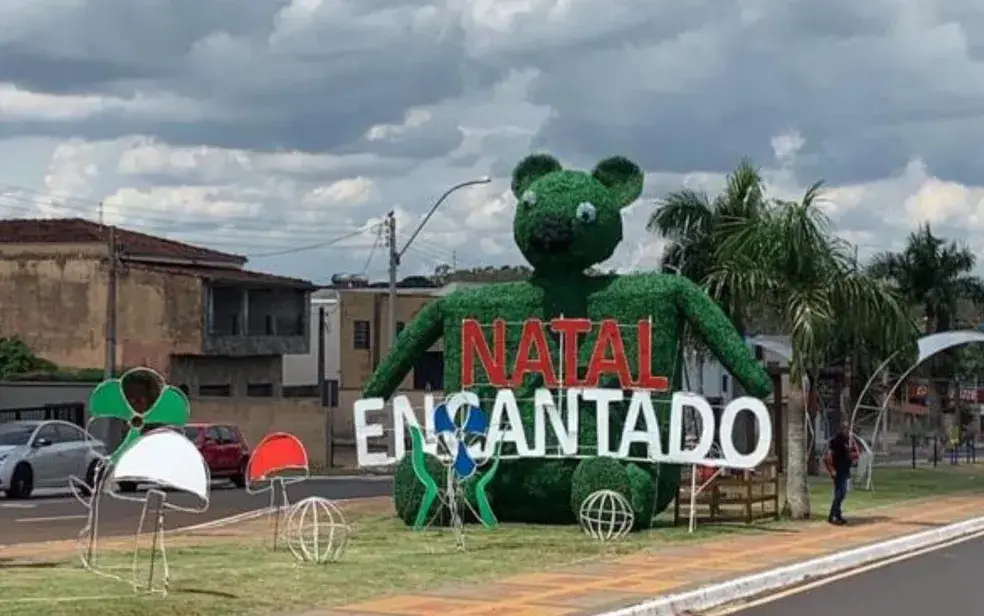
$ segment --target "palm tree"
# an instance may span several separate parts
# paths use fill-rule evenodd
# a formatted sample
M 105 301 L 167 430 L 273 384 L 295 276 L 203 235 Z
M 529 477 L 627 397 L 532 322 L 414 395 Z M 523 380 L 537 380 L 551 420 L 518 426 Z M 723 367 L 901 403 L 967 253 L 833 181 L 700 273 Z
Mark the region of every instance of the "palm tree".
M 876 255 L 869 267 L 870 274 L 890 283 L 901 297 L 921 309 L 923 320 L 923 333 L 928 334 L 950 330 L 956 323 L 959 302 L 970 300 L 979 305 L 984 303 L 984 281 L 971 274 L 976 264 L 976 255 L 966 247 L 933 235 L 928 223 L 911 233 L 902 252 L 884 252 Z M 938 376 L 943 375 L 944 379 L 955 373 L 949 353 L 928 365 L 931 400 L 931 420 L 937 429 L 941 428 L 940 397 L 937 392 Z
M 821 182 L 809 188 L 798 202 L 776 201 L 767 203 L 755 220 L 734 220 L 724 224 L 722 240 L 714 257 L 715 267 L 707 278 L 710 289 L 717 294 L 725 292 L 744 298 L 756 298 L 749 308 L 772 307 L 791 336 L 793 356 L 790 362 L 791 395 L 786 419 L 788 456 L 784 513 L 795 519 L 807 519 L 810 514 L 807 466 L 804 377 L 815 383 L 820 371 L 830 360 L 831 343 L 841 332 L 853 330 L 879 344 L 885 344 L 885 340 L 907 340 L 911 338 L 911 321 L 891 288 L 855 268 L 852 246 L 833 234 L 829 220 L 819 207 L 822 197 Z
M 743 159 L 738 166 L 727 178 L 724 191 L 712 200 L 706 193 L 686 188 L 669 194 L 659 201 L 647 224 L 647 231 L 661 235 L 671 241 L 662 254 L 661 265 L 685 276 L 698 284 L 704 284 L 714 267 L 718 246 L 728 237 L 728 233 L 735 221 L 754 220 L 765 207 L 765 183 L 759 169 L 747 159 Z M 746 316 L 745 303 L 740 301 L 727 289 L 722 289 L 716 298 L 741 331 Z
M 664 269 L 680 274 L 701 285 L 705 285 L 708 276 L 715 266 L 715 256 L 719 245 L 727 236 L 727 225 L 733 221 L 754 219 L 764 207 L 765 183 L 759 169 L 748 159 L 743 159 L 726 180 L 724 191 L 712 199 L 704 192 L 685 188 L 671 193 L 659 201 L 647 224 L 647 231 L 657 233 L 670 240 L 661 257 L 661 264 Z M 722 289 L 713 297 L 724 309 L 738 330 L 743 333 L 748 320 L 747 303 L 743 302 L 727 289 Z M 698 389 L 703 393 L 703 373 L 708 351 L 700 340 L 690 332 L 685 345 L 695 353 Z

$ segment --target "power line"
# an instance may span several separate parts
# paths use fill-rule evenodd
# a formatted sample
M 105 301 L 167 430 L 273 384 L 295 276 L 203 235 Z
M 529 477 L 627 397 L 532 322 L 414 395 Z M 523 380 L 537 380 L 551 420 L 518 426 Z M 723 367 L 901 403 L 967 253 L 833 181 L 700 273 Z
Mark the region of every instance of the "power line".
M 210 231 L 174 229 L 173 224 L 167 228 L 135 222 L 126 222 L 123 226 L 129 229 L 190 243 L 209 244 L 224 246 L 254 246 L 259 245 L 274 248 L 296 246 L 296 239 L 322 237 L 327 233 L 346 231 L 356 232 L 364 228 L 359 226 L 330 226 L 308 225 L 303 228 L 277 226 L 267 223 L 265 231 L 244 229 L 222 224 L 224 220 L 213 223 Z M 15 215 L 38 219 L 38 213 L 22 206 L 11 205 L 0 201 L 0 211 L 8 211 Z
M 208 213 L 197 213 L 191 214 L 170 212 L 157 208 L 130 204 L 124 205 L 115 205 L 97 201 L 69 200 L 77 205 L 56 202 L 60 200 L 70 201 L 60 197 L 30 196 L 0 192 L 0 202 L 4 207 L 32 212 L 37 208 L 45 208 L 54 210 L 67 217 L 80 217 L 87 218 L 95 216 L 113 214 L 122 219 L 123 224 L 135 224 L 173 226 L 177 222 L 183 222 L 187 224 L 206 224 L 206 222 L 196 222 L 186 218 L 207 217 Z M 274 219 L 251 215 L 235 215 L 218 218 L 221 222 L 245 229 L 268 229 L 273 225 L 283 223 L 283 219 Z M 332 215 L 323 208 L 310 208 L 293 205 L 288 212 L 293 213 Z M 342 225 L 331 223 L 320 223 L 320 227 L 340 229 L 354 229 L 354 224 Z
M 364 234 L 371 227 L 365 227 L 354 232 L 330 239 L 324 242 L 277 251 L 264 253 L 258 253 L 243 255 L 249 258 L 257 258 L 277 256 L 324 248 L 338 243 L 356 236 Z
M 368 272 L 374 255 L 381 242 L 383 235 L 383 229 L 382 225 L 377 225 L 376 230 L 376 238 L 370 250 L 365 264 L 360 275 L 365 276 Z

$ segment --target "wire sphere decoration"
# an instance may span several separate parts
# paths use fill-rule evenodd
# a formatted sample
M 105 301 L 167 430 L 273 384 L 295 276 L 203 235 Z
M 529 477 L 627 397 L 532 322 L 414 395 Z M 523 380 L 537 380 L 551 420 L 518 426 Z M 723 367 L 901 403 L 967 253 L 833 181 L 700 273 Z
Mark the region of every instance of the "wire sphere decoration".
M 579 513 L 579 523 L 581 528 L 589 537 L 603 543 L 607 543 L 620 540 L 627 536 L 634 524 L 634 515 L 630 502 L 620 493 L 612 490 L 604 489 L 593 492 L 583 500 Z
M 287 547 L 298 563 L 323 564 L 337 562 L 342 556 L 352 530 L 338 507 L 329 499 L 313 496 L 304 499 L 292 505 L 287 515 L 285 525 L 285 536 Z

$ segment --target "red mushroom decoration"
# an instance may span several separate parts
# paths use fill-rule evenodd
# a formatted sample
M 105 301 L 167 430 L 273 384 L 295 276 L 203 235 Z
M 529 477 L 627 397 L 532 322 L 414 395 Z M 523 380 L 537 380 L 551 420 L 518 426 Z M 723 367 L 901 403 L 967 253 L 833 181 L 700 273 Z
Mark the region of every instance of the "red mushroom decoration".
M 289 477 L 295 482 L 307 478 L 309 471 L 308 455 L 302 442 L 294 435 L 283 432 L 277 432 L 266 435 L 255 448 L 248 462 L 246 472 L 247 488 L 252 487 L 259 483 L 270 482 L 275 479 L 285 480 L 284 474 L 294 471 L 300 474 Z

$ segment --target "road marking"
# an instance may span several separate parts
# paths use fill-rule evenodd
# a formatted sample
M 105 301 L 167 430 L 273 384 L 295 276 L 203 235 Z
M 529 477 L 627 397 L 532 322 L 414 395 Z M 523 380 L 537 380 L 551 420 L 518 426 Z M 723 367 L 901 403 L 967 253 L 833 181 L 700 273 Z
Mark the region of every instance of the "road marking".
M 382 474 L 378 475 L 314 475 L 307 478 L 307 480 L 312 481 L 338 482 L 343 481 L 364 482 L 368 483 L 389 481 L 393 480 L 393 474 Z
M 37 517 L 15 519 L 14 521 L 20 523 L 35 523 L 52 522 L 68 520 L 88 519 L 89 515 L 67 515 L 59 516 Z
M 33 509 L 38 506 L 34 504 L 14 503 L 3 503 L 5 504 L 0 504 L 0 508 L 9 509 Z
M 976 539 L 984 538 L 984 532 L 974 534 L 956 538 L 946 542 L 933 545 L 910 552 L 886 559 L 785 590 L 761 598 L 706 612 L 704 616 L 727 616 L 731 614 L 735 614 L 822 587 L 838 581 L 916 557 Z

